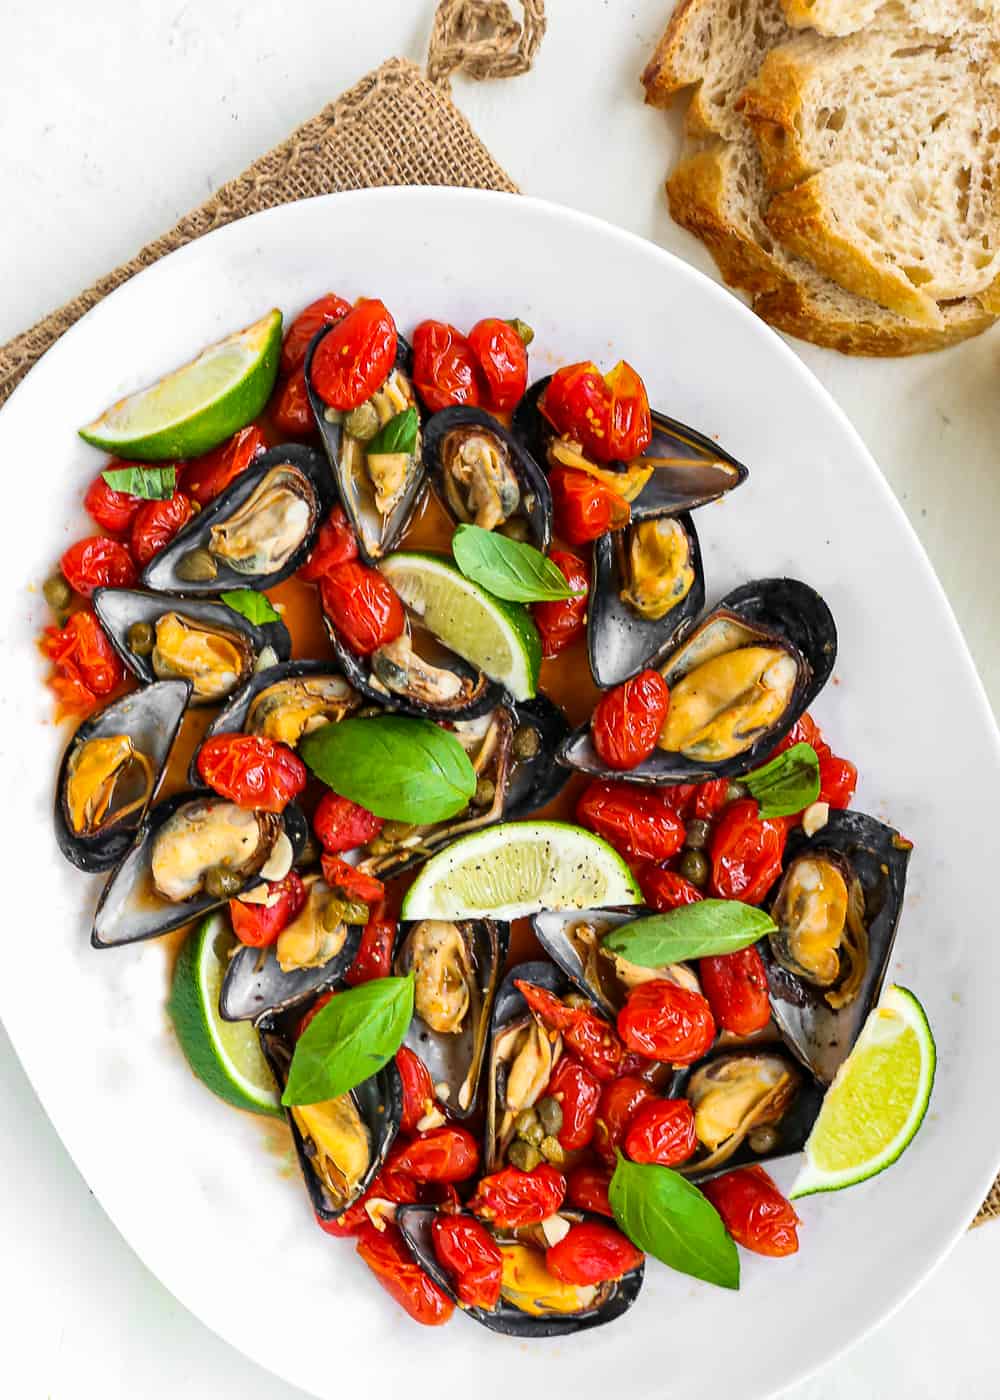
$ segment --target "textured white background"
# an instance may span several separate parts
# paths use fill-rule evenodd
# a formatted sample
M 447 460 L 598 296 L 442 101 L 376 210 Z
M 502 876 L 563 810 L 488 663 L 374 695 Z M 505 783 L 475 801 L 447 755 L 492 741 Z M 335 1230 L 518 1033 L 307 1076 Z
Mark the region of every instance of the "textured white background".
M 431 0 L 334 0 L 297 8 L 274 0 L 89 0 L 89 4 L 6 0 L 0 7 L 0 132 L 0 339 L 12 334 L 134 251 L 368 69 L 392 53 L 423 59 Z M 0 1031 L 0 1299 L 1 1393 L 13 1400 L 165 1400 L 183 1391 L 195 1400 L 290 1400 L 299 1393 L 254 1367 L 209 1333 L 171 1298 L 119 1239 L 70 1163 Z M 504 85 L 455 84 L 456 97 L 489 147 L 525 190 L 591 212 L 654 239 L 711 272 L 707 254 L 668 220 L 661 182 L 678 144 L 676 120 L 643 107 L 637 77 L 670 9 L 670 0 L 548 0 L 550 27 L 533 74 Z M 1000 418 L 999 331 L 943 355 L 880 365 L 797 347 L 859 428 L 925 542 L 968 638 L 995 706 L 1000 695 L 1000 655 L 992 614 L 996 601 L 994 528 L 1000 497 L 994 465 Z M 1000 1224 L 971 1235 L 901 1313 L 831 1370 L 795 1390 L 795 1400 L 988 1396 L 1000 1390 L 993 1334 Z M 267 1326 L 267 1281 L 233 1279 Z M 33 929 L 33 964 L 44 967 L 44 929 Z M 817 1326 L 829 1305 L 817 1278 Z M 873 599 L 891 627 L 892 598 Z M 780 1345 L 780 1318 L 761 1346 Z M 156 1144 L 136 1144 L 136 1169 Z

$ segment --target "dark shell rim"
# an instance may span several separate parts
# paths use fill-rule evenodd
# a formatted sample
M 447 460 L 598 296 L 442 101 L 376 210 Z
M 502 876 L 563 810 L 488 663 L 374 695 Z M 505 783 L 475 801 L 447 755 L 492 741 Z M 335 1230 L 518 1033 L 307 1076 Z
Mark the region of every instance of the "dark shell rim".
M 232 984 L 242 972 L 242 966 L 252 961 L 252 955 L 264 952 L 277 968 L 273 944 L 264 949 L 244 945 L 237 948 L 226 971 L 220 992 L 219 1011 L 221 1019 L 231 1023 L 249 1021 L 255 1025 L 266 1016 L 278 1016 L 309 999 L 341 984 L 359 950 L 363 929 L 362 925 L 348 925 L 344 943 L 340 951 L 320 967 L 297 970 L 316 973 L 317 981 L 280 1000 L 266 1003 L 246 1014 L 227 1014 L 227 1002 L 231 1000 Z

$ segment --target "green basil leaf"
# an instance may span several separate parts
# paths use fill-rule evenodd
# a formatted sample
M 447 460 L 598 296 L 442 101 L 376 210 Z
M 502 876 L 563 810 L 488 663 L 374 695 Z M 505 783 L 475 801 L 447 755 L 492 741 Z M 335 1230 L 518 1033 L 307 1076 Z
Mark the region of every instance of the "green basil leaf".
M 453 555 L 462 573 L 501 599 L 521 603 L 563 600 L 583 595 L 570 589 L 565 577 L 555 564 L 534 547 L 473 525 L 459 525 L 452 539 Z
M 278 620 L 280 616 L 265 594 L 252 589 L 238 589 L 221 593 L 221 601 L 255 625 L 261 625 Z
M 364 448 L 367 455 L 393 454 L 400 453 L 411 454 L 415 451 L 419 421 L 417 407 L 411 406 L 396 415 L 386 422 Z
M 414 977 L 382 977 L 336 995 L 312 1020 L 296 1044 L 282 1101 L 285 1106 L 323 1102 L 348 1092 L 385 1066 L 401 1045 L 414 1013 Z
M 102 471 L 102 478 L 113 489 L 141 499 L 152 500 L 166 500 L 172 497 L 176 488 L 176 470 L 174 466 L 161 467 L 134 465 Z
M 476 775 L 468 757 L 455 735 L 428 720 L 395 716 L 382 716 L 370 718 L 354 718 L 323 726 L 302 738 L 297 751 L 313 772 L 335 792 L 361 805 L 384 819 L 422 824 L 441 821 L 464 810 L 476 790 Z
M 719 956 L 746 948 L 774 930 L 776 926 L 764 910 L 732 900 L 705 899 L 696 903 L 622 924 L 603 938 L 603 946 L 638 966 L 657 968 L 673 963 L 711 956 Z
M 760 819 L 798 814 L 818 799 L 821 786 L 817 754 L 811 745 L 800 741 L 774 759 L 740 779 L 758 802 Z
M 609 1187 L 609 1199 L 616 1222 L 636 1246 L 677 1271 L 725 1288 L 738 1289 L 740 1277 L 738 1252 L 717 1211 L 700 1191 L 678 1172 L 660 1165 L 639 1165 L 626 1160 L 619 1154 L 616 1168 Z

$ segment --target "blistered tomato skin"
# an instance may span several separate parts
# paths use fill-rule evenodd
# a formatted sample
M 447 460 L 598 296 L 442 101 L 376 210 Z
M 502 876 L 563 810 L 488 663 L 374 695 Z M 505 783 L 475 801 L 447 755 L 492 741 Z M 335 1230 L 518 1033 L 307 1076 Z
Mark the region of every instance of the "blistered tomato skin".
M 631 1120 L 624 1138 L 624 1149 L 628 1157 L 638 1163 L 675 1167 L 692 1158 L 698 1146 L 693 1109 L 685 1098 L 652 1100 L 641 1105 Z
M 706 1053 L 715 1039 L 715 1025 L 708 1001 L 698 993 L 670 982 L 658 979 L 639 984 L 631 989 L 617 1020 L 619 1034 L 627 1047 L 646 1058 L 679 1065 L 692 1064 Z
M 600 462 L 629 459 L 642 453 L 651 441 L 651 418 L 647 394 L 642 379 L 628 363 L 621 360 L 605 377 L 592 362 L 583 362 L 561 368 L 552 376 L 540 403 L 540 410 L 558 432 L 579 442 L 587 455 Z
M 677 873 L 657 866 L 647 865 L 638 870 L 638 878 L 644 900 L 649 906 L 659 912 L 664 912 L 700 901 L 704 897 L 697 887 Z
M 206 505 L 240 475 L 267 446 L 263 432 L 257 425 L 252 424 L 240 430 L 228 440 L 208 453 L 184 463 L 180 470 L 184 493 L 201 506 Z
M 432 1244 L 438 1261 L 451 1277 L 457 1296 L 466 1306 L 492 1311 L 499 1301 L 502 1281 L 502 1255 L 490 1233 L 478 1220 L 458 1215 L 437 1215 L 431 1226 Z
M 334 507 L 320 527 L 314 547 L 307 560 L 298 570 L 297 577 L 306 582 L 317 582 L 325 575 L 333 571 L 338 565 L 357 559 L 359 553 L 357 539 L 342 506 Z
M 381 1232 L 369 1223 L 359 1229 L 356 1248 L 359 1255 L 373 1271 L 381 1284 L 415 1321 L 428 1326 L 441 1325 L 449 1320 L 454 1310 L 454 1304 L 433 1282 L 413 1258 L 395 1225 L 387 1223 Z
M 346 412 L 366 402 L 385 381 L 392 369 L 396 358 L 398 341 L 396 326 L 390 313 L 379 299 L 360 301 L 343 319 L 337 322 L 318 344 L 311 360 L 311 375 L 313 384 L 322 401 L 334 409 Z
M 399 1205 L 415 1204 L 421 1201 L 424 1194 L 423 1188 L 413 1178 L 398 1170 L 397 1161 L 407 1144 L 398 1140 L 390 1150 L 385 1162 L 365 1193 L 334 1220 L 327 1220 L 317 1217 L 317 1222 L 325 1232 L 338 1238 L 357 1237 L 370 1222 L 367 1205 L 379 1199 Z
M 569 467 L 557 466 L 549 472 L 549 482 L 553 505 L 553 520 L 555 533 L 569 544 L 577 546 L 589 543 L 607 531 L 625 528 L 631 518 L 631 508 L 624 498 L 604 484 L 586 473 Z
M 405 612 L 398 596 L 381 572 L 355 560 L 340 564 L 320 579 L 320 588 L 323 610 L 349 649 L 358 655 L 368 655 L 402 635 L 405 628 Z
M 528 374 L 528 359 L 526 347 L 514 328 L 506 321 L 496 318 L 485 318 L 474 325 L 468 334 L 468 344 L 487 389 L 490 407 L 499 412 L 514 409 L 526 390 Z
M 411 1135 L 417 1131 L 417 1125 L 434 1105 L 435 1097 L 433 1085 L 429 1072 L 421 1059 L 408 1047 L 404 1045 L 398 1049 L 395 1058 L 403 1089 L 403 1106 L 400 1127 L 402 1134 Z
M 346 983 L 352 987 L 389 975 L 397 926 L 395 920 L 386 918 L 384 900 L 362 901 L 370 904 L 369 918 L 363 930 L 358 951 L 345 976 Z
M 565 577 L 568 585 L 578 596 L 566 600 L 536 603 L 530 608 L 542 640 L 542 651 L 544 659 L 552 659 L 584 635 L 590 583 L 588 565 L 576 555 L 566 551 L 555 549 L 548 556 Z
M 621 854 L 629 858 L 657 861 L 666 860 L 677 854 L 684 846 L 685 826 L 659 790 L 642 788 L 622 782 L 591 781 L 577 801 L 576 818 L 579 824 L 601 836 Z
M 264 947 L 274 944 L 281 933 L 298 916 L 306 902 L 306 891 L 299 876 L 293 870 L 282 880 L 268 884 L 268 904 L 246 903 L 238 899 L 229 900 L 229 915 L 234 934 L 245 946 Z
M 751 947 L 727 955 L 699 959 L 699 977 L 703 990 L 719 1028 L 741 1036 L 748 1036 L 765 1027 L 771 1018 L 766 972 L 762 958 L 756 947 Z
M 568 1055 L 559 1061 L 545 1094 L 556 1099 L 562 1109 L 563 1123 L 557 1137 L 562 1148 L 567 1151 L 579 1150 L 588 1146 L 593 1136 L 601 1090 L 600 1081 L 583 1065 Z
M 381 832 L 385 822 L 365 808 L 331 791 L 326 791 L 320 801 L 313 818 L 314 831 L 325 851 L 331 854 L 340 854 L 365 844 Z
M 653 754 L 669 709 L 669 690 L 662 676 L 657 671 L 647 670 L 604 694 L 595 709 L 591 723 L 592 739 L 597 754 L 608 767 L 624 771 L 634 768 Z
M 484 401 L 486 391 L 477 360 L 466 338 L 453 326 L 439 321 L 425 320 L 417 325 L 412 338 L 414 386 L 424 405 L 433 413 L 453 405 L 479 406 Z
M 396 1163 L 398 1170 L 420 1182 L 456 1183 L 466 1181 L 475 1174 L 479 1165 L 479 1150 L 475 1139 L 469 1131 L 461 1127 L 449 1125 L 432 1129 L 416 1137 L 401 1153 Z
M 292 322 L 284 339 L 279 366 L 281 375 L 287 377 L 304 364 L 309 344 L 319 330 L 340 320 L 350 312 L 351 304 L 334 293 L 328 293 L 308 305 Z
M 95 709 L 98 699 L 110 695 L 124 679 L 124 668 L 93 612 L 88 609 L 73 614 L 62 628 L 51 626 L 44 628 L 39 648 L 53 664 L 54 672 L 47 683 L 58 699 L 60 714 L 84 715 Z
M 275 425 L 284 436 L 299 438 L 307 437 L 315 428 L 315 419 L 309 402 L 304 369 L 300 365 L 277 389 L 272 401 L 271 414 Z
M 376 905 L 384 899 L 385 887 L 381 881 L 356 868 L 338 856 L 325 853 L 321 856 L 321 868 L 324 880 L 333 888 L 346 897 L 371 906 Z
M 796 1253 L 798 1249 L 797 1227 L 800 1222 L 793 1208 L 761 1166 L 755 1165 L 726 1173 L 703 1183 L 700 1188 L 719 1213 L 726 1228 L 736 1243 L 755 1253 L 771 1257 L 783 1257 Z
M 521 992 L 532 1011 L 550 1028 L 561 1032 L 566 1045 L 598 1080 L 605 1081 L 615 1078 L 620 1071 L 624 1049 L 613 1027 L 596 1014 L 582 1008 L 568 1007 L 550 991 L 516 979 L 515 985 Z
M 93 480 L 84 497 L 84 507 L 101 529 L 113 535 L 123 535 L 129 531 L 132 521 L 142 502 L 140 498 L 111 488 L 100 472 Z M 127 469 L 135 464 L 111 458 L 105 470 Z
M 564 1177 L 548 1163 L 543 1163 L 527 1173 L 511 1165 L 481 1178 L 467 1207 L 470 1211 L 500 1228 L 514 1228 L 539 1223 L 557 1211 L 565 1198 L 566 1184 Z
M 629 1073 L 604 1086 L 599 1106 L 593 1142 L 594 1148 L 603 1161 L 610 1167 L 614 1166 L 616 1159 L 616 1150 L 622 1143 L 629 1125 L 640 1107 L 655 1098 L 654 1090 L 646 1081 Z
M 194 512 L 191 501 L 184 492 L 177 490 L 168 500 L 144 501 L 133 518 L 130 537 L 131 552 L 138 566 L 145 567 L 193 517 Z
M 582 1165 L 575 1168 L 568 1174 L 566 1202 L 571 1206 L 613 1217 L 608 1194 L 612 1172 L 598 1167 Z
M 569 1285 L 585 1286 L 618 1280 L 642 1264 L 644 1256 L 620 1231 L 611 1226 L 596 1222 L 581 1222 L 572 1226 L 564 1238 L 546 1251 L 546 1266 L 551 1275 Z
M 789 824 L 787 818 L 760 819 L 758 803 L 753 799 L 742 799 L 726 805 L 713 831 L 709 849 L 711 866 L 710 893 L 718 898 L 739 900 L 749 904 L 759 904 L 780 875 Z
M 129 550 L 124 544 L 104 536 L 90 536 L 71 545 L 63 554 L 60 561 L 60 569 L 70 587 L 81 596 L 89 598 L 97 587 L 133 587 L 137 581 L 137 569 Z
M 217 735 L 206 740 L 198 752 L 197 767 L 202 779 L 214 792 L 244 808 L 279 813 L 304 790 L 307 780 L 306 766 L 287 745 L 261 736 L 231 733 Z

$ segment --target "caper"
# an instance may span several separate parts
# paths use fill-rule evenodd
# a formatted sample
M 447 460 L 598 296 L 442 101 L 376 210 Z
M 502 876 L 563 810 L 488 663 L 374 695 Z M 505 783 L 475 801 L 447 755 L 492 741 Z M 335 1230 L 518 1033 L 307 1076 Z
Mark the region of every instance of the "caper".
M 513 516 L 505 521 L 499 528 L 499 532 L 507 538 L 524 543 L 529 542 L 531 537 L 528 522 L 520 516 Z
M 485 809 L 490 807 L 494 802 L 496 790 L 495 784 L 492 780 L 485 778 L 480 778 L 477 783 L 476 789 L 472 799 L 472 805 L 478 808 Z
M 205 582 L 215 580 L 218 572 L 216 561 L 207 548 L 197 548 L 182 556 L 176 564 L 176 576 L 183 581 L 198 582 Z
M 515 331 L 526 347 L 531 344 L 534 338 L 534 332 L 532 327 L 520 318 L 515 317 L 509 319 L 507 322 Z
M 769 1153 L 777 1147 L 779 1142 L 779 1136 L 776 1128 L 772 1125 L 763 1125 L 754 1129 L 748 1136 L 748 1143 L 752 1151 L 759 1154 Z
M 534 1110 L 529 1108 L 518 1113 L 514 1122 L 515 1132 L 519 1138 L 537 1147 L 545 1136 L 545 1130 Z
M 557 1099 L 548 1095 L 540 1099 L 536 1107 L 537 1115 L 547 1135 L 557 1135 L 563 1125 L 563 1110 Z
M 62 574 L 58 572 L 47 579 L 43 586 L 43 593 L 46 601 L 53 610 L 58 613 L 64 612 L 69 606 L 72 599 L 72 589 Z
M 698 888 L 702 888 L 707 884 L 710 870 L 708 859 L 701 851 L 693 850 L 685 850 L 681 856 L 679 864 L 679 873 L 687 880 Z
M 711 826 L 709 822 L 703 819 L 694 819 L 688 823 L 686 830 L 685 844 L 689 849 L 697 851 L 703 850 L 707 845 L 711 830 Z
M 128 629 L 127 636 L 127 643 L 130 651 L 137 656 L 145 657 L 151 654 L 155 645 L 155 632 L 153 626 L 149 622 L 142 621 L 133 623 Z
M 242 889 L 244 882 L 243 878 L 230 868 L 220 865 L 209 868 L 206 872 L 204 878 L 204 886 L 207 893 L 213 898 L 230 898 L 234 896 Z
M 379 417 L 374 405 L 370 400 L 349 411 L 344 421 L 344 425 L 348 434 L 358 440 L 367 442 L 374 438 L 380 427 Z
M 542 1160 L 541 1154 L 537 1148 L 522 1139 L 518 1139 L 513 1142 L 508 1150 L 508 1160 L 510 1164 L 526 1172 L 532 1171 Z
M 512 746 L 514 757 L 520 761 L 525 761 L 535 758 L 539 753 L 541 746 L 540 736 L 537 729 L 530 725 L 526 724 L 519 727 L 515 732 L 513 737 Z
M 549 1135 L 544 1138 L 539 1147 L 542 1157 L 553 1166 L 560 1167 L 565 1164 L 565 1154 L 564 1150 L 556 1137 Z
M 737 782 L 730 782 L 727 787 L 726 798 L 727 803 L 743 799 L 748 796 L 748 789 L 744 784 Z

